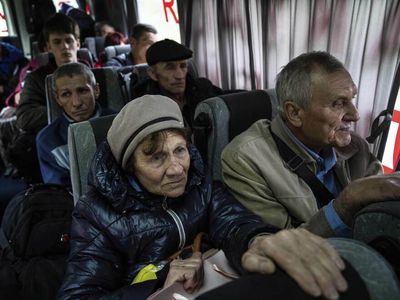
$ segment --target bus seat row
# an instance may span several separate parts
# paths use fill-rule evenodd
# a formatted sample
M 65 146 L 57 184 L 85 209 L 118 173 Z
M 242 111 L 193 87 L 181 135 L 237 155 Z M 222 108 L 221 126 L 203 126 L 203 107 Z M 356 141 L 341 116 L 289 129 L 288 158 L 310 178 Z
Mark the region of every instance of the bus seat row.
M 77 58 L 80 60 L 86 61 L 90 66 L 94 66 L 94 59 L 92 53 L 86 48 L 79 48 L 77 52 Z M 37 59 L 39 66 L 43 66 L 47 64 L 49 62 L 50 58 L 52 55 L 52 53 L 46 52 L 38 52 L 35 57 Z
M 261 118 L 271 118 L 273 113 L 272 108 L 275 96 L 274 90 L 257 90 L 225 95 L 208 99 L 200 103 L 196 109 L 196 116 L 206 115 L 206 119 L 210 120 L 204 135 L 207 155 L 202 151 L 203 157 L 207 156 L 207 162 L 214 179 L 221 179 L 221 169 L 220 156 L 223 149 L 228 142 L 235 136 L 248 128 L 252 123 Z M 74 198 L 75 203 L 87 190 L 87 175 L 91 160 L 99 143 L 104 139 L 114 116 L 108 116 L 95 119 L 72 124 L 69 126 L 68 141 L 71 169 L 71 176 Z M 194 143 L 201 148 L 199 135 L 199 131 L 194 129 Z
M 98 36 L 100 37 L 87 37 L 85 38 L 83 46 L 89 49 L 89 50 L 93 55 L 96 60 L 98 59 L 100 52 L 101 54 L 104 50 L 104 46 L 105 38 L 102 36 Z

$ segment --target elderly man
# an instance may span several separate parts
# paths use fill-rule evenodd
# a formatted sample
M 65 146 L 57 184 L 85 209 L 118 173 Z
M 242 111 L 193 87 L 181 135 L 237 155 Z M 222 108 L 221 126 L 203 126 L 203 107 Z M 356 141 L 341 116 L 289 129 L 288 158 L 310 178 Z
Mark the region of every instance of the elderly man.
M 36 141 L 39 162 L 43 180 L 46 183 L 53 183 L 70 186 L 69 165 L 69 160 L 67 140 L 68 127 L 70 123 L 77 122 L 100 116 L 105 112 L 95 101 L 99 97 L 100 91 L 93 73 L 87 66 L 79 63 L 68 63 L 58 68 L 53 75 L 53 87 L 57 103 L 63 110 L 63 114 L 50 124 L 41 130 L 37 136 Z
M 312 52 L 301 55 L 290 62 L 282 69 L 277 78 L 276 89 L 280 106 L 280 113 L 272 122 L 261 120 L 255 123 L 246 131 L 237 137 L 227 146 L 222 155 L 222 167 L 224 181 L 236 198 L 266 221 L 281 228 L 292 228 L 300 225 L 312 232 L 325 237 L 332 236 L 346 236 L 350 234 L 354 215 L 362 208 L 371 203 L 400 197 L 400 178 L 398 174 L 383 176 L 381 164 L 369 151 L 367 143 L 361 138 L 351 131 L 351 125 L 359 119 L 359 114 L 352 101 L 357 93 L 357 89 L 350 75 L 341 62 L 327 52 Z
M 131 52 L 127 53 L 123 53 L 113 58 L 106 62 L 106 66 L 118 67 L 122 67 L 132 65 L 142 64 L 146 63 L 146 53 L 148 49 L 151 45 L 157 41 L 157 30 L 153 26 L 146 24 L 139 24 L 134 25 L 130 38 Z
M 155 43 L 148 49 L 146 56 L 147 62 L 149 66 L 148 73 L 150 78 L 133 87 L 133 94 L 134 98 L 148 94 L 160 94 L 172 98 L 179 106 L 183 114 L 186 123 L 192 128 L 195 108 L 198 103 L 202 100 L 225 93 L 221 89 L 215 86 L 207 78 L 194 78 L 188 74 L 188 61 L 192 56 L 193 52 L 186 47 L 172 40 L 166 39 Z

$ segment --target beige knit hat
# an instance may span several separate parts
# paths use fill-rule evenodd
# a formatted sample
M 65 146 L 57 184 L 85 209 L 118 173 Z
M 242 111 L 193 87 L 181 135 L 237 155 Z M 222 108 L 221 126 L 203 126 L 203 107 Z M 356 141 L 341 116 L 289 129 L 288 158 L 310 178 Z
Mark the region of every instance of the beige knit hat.
M 179 107 L 175 101 L 167 97 L 159 95 L 145 95 L 135 99 L 125 105 L 115 118 L 107 134 L 107 140 L 113 154 L 117 162 L 125 169 L 127 162 L 132 155 L 135 149 L 142 140 L 150 134 L 162 130 L 172 128 L 184 128 L 183 118 Z

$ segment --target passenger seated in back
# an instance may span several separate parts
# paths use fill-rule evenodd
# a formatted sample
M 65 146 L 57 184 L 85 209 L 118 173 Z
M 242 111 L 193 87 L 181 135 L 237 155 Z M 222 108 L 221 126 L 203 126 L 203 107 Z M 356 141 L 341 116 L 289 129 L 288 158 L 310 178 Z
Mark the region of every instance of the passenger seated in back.
M 100 22 L 96 22 L 94 26 L 95 34 L 96 36 L 100 37 L 104 37 L 108 34 L 116 32 L 115 31 L 115 27 L 106 21 L 98 21 Z
M 33 178 L 34 182 L 41 181 L 40 171 L 37 160 L 35 141 L 36 135 L 38 131 L 47 125 L 47 109 L 46 104 L 45 81 L 46 76 L 53 73 L 57 67 L 69 62 L 77 62 L 77 52 L 80 46 L 79 38 L 80 34 L 78 25 L 73 19 L 61 13 L 56 13 L 46 21 L 43 29 L 43 33 L 47 49 L 55 57 L 50 59 L 47 65 L 40 67 L 26 76 L 20 99 L 20 102 L 16 110 L 17 122 L 17 129 L 16 136 L 13 141 L 8 150 L 9 158 L 23 176 L 27 178 Z M 83 60 L 79 62 L 85 63 Z
M 77 62 L 77 52 L 80 47 L 79 36 L 80 38 L 79 28 L 76 22 L 69 17 L 61 13 L 55 13 L 45 24 L 43 30 L 48 52 L 53 54 L 54 58 L 50 60 L 48 64 L 30 73 L 26 78 L 22 92 L 20 102 L 16 112 L 17 116 L 17 124 L 20 129 L 30 132 L 37 132 L 47 124 L 46 94 L 45 93 L 45 80 L 46 76 L 53 73 L 57 67 L 70 62 Z
M 69 160 L 67 139 L 68 127 L 70 123 L 82 121 L 111 113 L 109 110 L 102 110 L 95 100 L 99 97 L 100 90 L 93 73 L 87 66 L 79 63 L 71 63 L 63 65 L 57 69 L 53 75 L 53 88 L 56 100 L 58 104 L 63 110 L 63 114 L 50 124 L 41 130 L 37 136 L 36 143 L 40 167 L 44 183 L 54 183 L 69 186 L 71 185 L 69 170 Z
M 28 64 L 28 60 L 24 56 L 23 52 L 19 49 L 11 44 L 3 42 L 0 42 L 0 109 L 6 105 L 5 100 L 12 92 L 16 86 L 18 82 L 18 77 L 19 73 L 24 66 Z
M 127 40 L 125 36 L 122 33 L 118 32 L 113 32 L 106 35 L 104 41 L 104 48 L 115 45 L 122 45 L 126 44 Z M 95 67 L 103 67 L 105 64 L 106 60 L 106 56 L 105 51 L 101 51 L 103 52 L 99 53 L 97 63 L 96 61 Z
M 159 94 L 167 96 L 176 101 L 180 108 L 186 122 L 192 129 L 195 109 L 198 103 L 205 99 L 225 93 L 222 89 L 213 85 L 207 78 L 192 78 L 188 72 L 188 61 L 192 56 L 193 52 L 186 47 L 172 40 L 166 39 L 155 43 L 147 50 L 146 58 L 149 66 L 148 73 L 150 78 L 133 86 L 132 90 L 133 98 L 139 97 L 148 94 Z
M 121 67 L 146 63 L 146 54 L 147 50 L 151 45 L 157 41 L 157 30 L 153 26 L 146 24 L 137 24 L 133 27 L 130 39 L 131 52 L 127 53 L 123 53 L 113 58 L 106 62 L 106 66 Z
M 310 52 L 299 56 L 288 63 L 278 75 L 276 86 L 280 112 L 272 121 L 262 120 L 255 123 L 247 130 L 232 140 L 225 149 L 222 155 L 222 172 L 225 183 L 236 198 L 261 217 L 266 222 L 282 228 L 290 228 L 301 226 L 316 234 L 326 237 L 333 236 L 350 236 L 354 215 L 368 204 L 393 199 L 400 199 L 400 174 L 382 175 L 382 165 L 370 152 L 366 141 L 351 131 L 352 123 L 358 121 L 359 117 L 358 111 L 352 102 L 357 93 L 357 88 L 350 75 L 341 62 L 327 52 Z M 303 170 L 308 176 L 301 175 L 295 170 Z M 308 183 L 306 178 L 313 178 L 315 183 Z M 283 159 L 285 155 L 290 159 Z

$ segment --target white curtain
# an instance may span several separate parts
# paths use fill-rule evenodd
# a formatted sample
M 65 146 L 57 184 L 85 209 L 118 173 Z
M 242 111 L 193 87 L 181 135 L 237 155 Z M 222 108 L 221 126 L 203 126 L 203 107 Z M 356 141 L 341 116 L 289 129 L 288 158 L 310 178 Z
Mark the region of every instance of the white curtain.
M 386 107 L 394 74 L 400 58 L 400 5 L 398 0 L 232 0 L 193 0 L 191 37 L 190 47 L 195 51 L 195 58 L 200 75 L 207 77 L 217 85 L 227 89 L 265 89 L 274 87 L 276 75 L 288 61 L 302 53 L 314 50 L 321 50 L 330 52 L 345 64 L 358 87 L 359 92 L 356 101 L 361 118 L 354 129 L 364 137 L 369 135 L 371 121 Z

